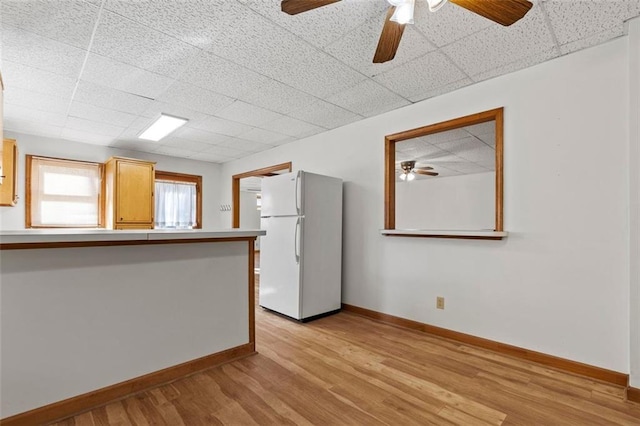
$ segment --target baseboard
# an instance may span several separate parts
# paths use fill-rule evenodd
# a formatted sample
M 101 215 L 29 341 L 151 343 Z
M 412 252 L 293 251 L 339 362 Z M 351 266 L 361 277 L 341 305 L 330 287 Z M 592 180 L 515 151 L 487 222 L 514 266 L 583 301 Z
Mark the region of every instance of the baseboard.
M 70 398 L 9 417 L 0 420 L 1 426 L 10 426 L 44 424 L 76 415 L 129 396 L 179 379 L 213 367 L 255 354 L 255 343 L 249 343 L 220 352 L 170 367 L 135 378 L 103 388 Z
M 639 388 L 631 387 L 631 386 L 627 388 L 627 400 L 633 402 L 640 403 L 640 390 Z
M 343 311 L 350 312 L 386 323 L 424 332 L 493 351 L 534 362 L 563 371 L 573 373 L 610 383 L 626 387 L 628 383 L 629 376 L 626 374 L 562 358 L 522 348 L 463 333 L 402 318 L 347 304 L 342 304 Z

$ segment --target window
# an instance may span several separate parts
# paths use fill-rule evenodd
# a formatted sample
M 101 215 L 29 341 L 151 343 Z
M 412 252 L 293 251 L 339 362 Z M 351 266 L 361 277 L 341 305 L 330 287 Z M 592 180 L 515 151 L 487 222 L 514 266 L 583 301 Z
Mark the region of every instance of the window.
M 159 171 L 155 172 L 155 229 L 190 229 L 202 227 L 202 180 L 201 176 L 183 174 Z
M 33 228 L 102 227 L 103 223 L 102 204 L 102 184 L 103 166 L 99 163 L 50 158 L 26 155 L 27 178 L 26 193 L 26 228 Z

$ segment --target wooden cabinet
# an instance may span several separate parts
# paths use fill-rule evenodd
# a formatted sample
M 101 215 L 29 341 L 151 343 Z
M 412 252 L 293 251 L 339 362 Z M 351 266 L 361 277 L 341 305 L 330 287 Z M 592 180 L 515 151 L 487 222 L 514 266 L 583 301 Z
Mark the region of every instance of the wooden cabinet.
M 18 153 L 16 141 L 12 139 L 4 139 L 2 145 L 1 164 L 0 177 L 1 175 L 0 194 L 0 206 L 16 206 L 18 197 L 17 184 L 17 180 Z
M 141 160 L 119 157 L 112 157 L 106 162 L 105 171 L 106 217 L 106 229 L 154 229 L 154 207 L 155 163 Z

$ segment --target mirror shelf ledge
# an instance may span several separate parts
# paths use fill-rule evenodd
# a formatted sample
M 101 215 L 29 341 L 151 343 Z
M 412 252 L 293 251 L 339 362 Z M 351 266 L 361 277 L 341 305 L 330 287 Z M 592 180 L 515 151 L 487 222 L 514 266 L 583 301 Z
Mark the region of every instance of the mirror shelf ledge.
M 474 231 L 462 230 L 434 230 L 412 229 L 381 229 L 380 234 L 387 236 L 414 237 L 437 238 L 477 239 L 500 240 L 508 236 L 508 232 L 504 231 L 488 231 L 478 230 Z

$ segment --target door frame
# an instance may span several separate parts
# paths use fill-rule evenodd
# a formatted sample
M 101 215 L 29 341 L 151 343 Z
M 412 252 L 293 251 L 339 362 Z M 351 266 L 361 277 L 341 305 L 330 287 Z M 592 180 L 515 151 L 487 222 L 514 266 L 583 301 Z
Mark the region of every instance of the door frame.
M 292 161 L 288 162 L 266 167 L 238 174 L 232 176 L 232 228 L 240 228 L 240 179 L 250 177 L 267 177 L 277 175 L 279 171 L 285 171 L 292 172 Z

